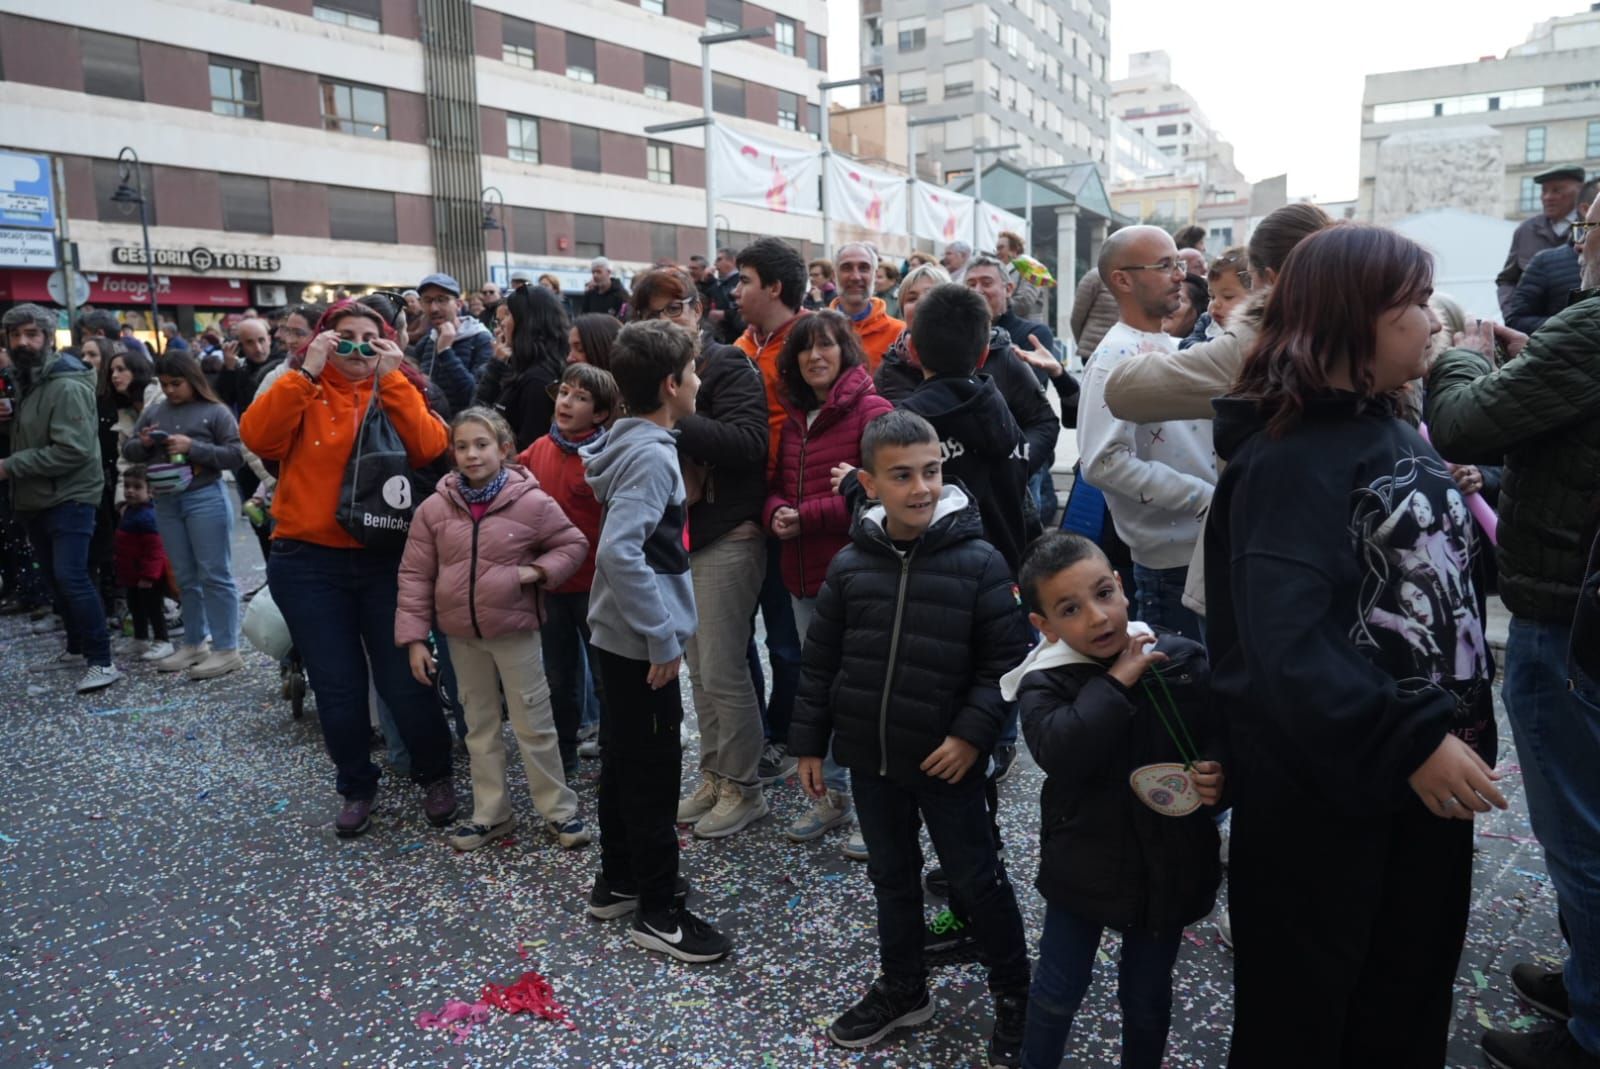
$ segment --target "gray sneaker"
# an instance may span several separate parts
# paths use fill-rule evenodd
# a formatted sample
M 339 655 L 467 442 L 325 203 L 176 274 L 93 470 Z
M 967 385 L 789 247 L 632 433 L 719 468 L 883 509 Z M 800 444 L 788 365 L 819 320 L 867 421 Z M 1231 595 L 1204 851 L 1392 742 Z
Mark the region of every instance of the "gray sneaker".
M 769 807 L 763 795 L 759 792 L 748 798 L 741 787 L 731 780 L 725 780 L 720 783 L 717 801 L 714 807 L 694 824 L 693 830 L 696 837 L 702 839 L 712 839 L 730 836 L 769 814 Z
M 28 669 L 29 673 L 41 673 L 54 671 L 79 669 L 84 667 L 87 663 L 84 655 L 63 651 L 53 657 L 30 665 Z
M 77 692 L 81 694 L 100 690 L 110 686 L 123 678 L 123 673 L 114 665 L 89 666 L 79 681 L 76 688 Z
M 854 808 L 849 794 L 829 789 L 821 800 L 817 801 L 808 812 L 795 820 L 785 831 L 786 838 L 794 842 L 805 842 L 813 840 L 849 820 Z
M 677 823 L 693 823 L 698 821 L 713 809 L 718 800 L 718 782 L 716 776 L 709 772 L 702 771 L 702 781 L 696 790 L 688 797 L 681 800 L 677 808 L 676 819 Z
M 577 752 L 579 757 L 586 759 L 598 759 L 602 753 L 598 737 L 593 737 L 580 741 Z
M 794 774 L 798 765 L 798 759 L 788 753 L 785 744 L 769 742 L 765 747 L 758 766 L 758 777 L 764 786 L 772 786 Z
M 869 854 L 862 832 L 858 826 L 852 833 L 842 848 L 842 852 L 845 857 L 854 860 L 864 862 L 868 860 Z

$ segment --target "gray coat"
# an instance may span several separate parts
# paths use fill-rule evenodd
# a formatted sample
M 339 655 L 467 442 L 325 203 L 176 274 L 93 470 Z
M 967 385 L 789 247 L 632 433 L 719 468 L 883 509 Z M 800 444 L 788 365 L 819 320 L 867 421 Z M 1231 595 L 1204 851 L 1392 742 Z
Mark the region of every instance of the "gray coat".
M 1558 247 L 1569 240 L 1570 231 L 1563 235 L 1557 234 L 1551 221 L 1542 214 L 1524 220 L 1514 232 L 1507 258 L 1500 274 L 1496 277 L 1498 302 L 1503 314 L 1508 316 L 1510 302 L 1523 271 L 1536 254 L 1546 249 Z

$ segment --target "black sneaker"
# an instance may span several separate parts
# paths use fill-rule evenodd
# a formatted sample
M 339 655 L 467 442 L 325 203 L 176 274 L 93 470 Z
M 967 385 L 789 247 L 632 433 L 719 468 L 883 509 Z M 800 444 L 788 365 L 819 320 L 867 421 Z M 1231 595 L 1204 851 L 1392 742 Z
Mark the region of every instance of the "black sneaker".
M 731 949 L 731 940 L 681 906 L 667 912 L 652 916 L 641 913 L 636 916 L 629 930 L 630 939 L 642 948 L 663 953 L 682 961 L 692 963 L 713 962 L 726 956 Z
M 796 772 L 798 765 L 798 759 L 787 752 L 787 747 L 780 743 L 768 743 L 765 747 L 758 764 L 758 777 L 764 786 L 773 786 Z
M 354 838 L 366 833 L 371 827 L 370 815 L 373 804 L 373 799 L 347 799 L 335 820 L 336 835 L 340 838 Z
M 969 926 L 959 919 L 947 906 L 942 909 L 927 926 L 924 947 L 924 961 L 931 967 L 952 965 L 979 961 L 978 943 Z
M 427 785 L 425 789 L 423 808 L 428 823 L 435 827 L 444 827 L 454 818 L 457 808 L 457 798 L 451 777 L 447 776 Z
M 1523 1033 L 1496 1030 L 1485 1033 L 1482 1042 L 1485 1054 L 1490 1064 L 1498 1069 L 1600 1069 L 1600 1057 L 1590 1054 L 1580 1047 L 1565 1024 L 1547 1026 L 1539 1030 Z
M 941 866 L 937 866 L 925 872 L 922 882 L 923 889 L 930 895 L 948 900 L 950 891 L 948 879 Z
M 1561 1022 L 1569 1021 L 1571 1015 L 1569 999 L 1562 970 L 1551 970 L 1529 963 L 1522 963 L 1514 966 L 1510 974 L 1513 985 L 1517 993 L 1523 1000 L 1542 1013 Z
M 637 892 L 633 888 L 611 887 L 602 875 L 597 875 L 586 908 L 591 918 L 598 920 L 612 920 L 636 911 L 638 902 Z M 691 887 L 688 878 L 679 874 L 675 882 L 674 908 L 681 909 L 686 906 Z
M 835 1045 L 849 1049 L 862 1049 L 880 1041 L 896 1029 L 926 1023 L 933 1015 L 935 1006 L 928 991 L 925 978 L 912 981 L 898 980 L 880 976 L 862 999 L 836 1019 L 826 1030 L 827 1038 Z
M 1022 1064 L 1022 1049 L 1025 1027 L 1027 995 L 1020 993 L 995 994 L 994 1025 L 987 1048 L 987 1063 L 990 1069 L 1018 1069 Z
M 993 753 L 994 769 L 992 777 L 996 782 L 1004 782 L 1011 772 L 1014 765 L 1016 754 L 1016 745 L 1000 744 L 995 747 Z

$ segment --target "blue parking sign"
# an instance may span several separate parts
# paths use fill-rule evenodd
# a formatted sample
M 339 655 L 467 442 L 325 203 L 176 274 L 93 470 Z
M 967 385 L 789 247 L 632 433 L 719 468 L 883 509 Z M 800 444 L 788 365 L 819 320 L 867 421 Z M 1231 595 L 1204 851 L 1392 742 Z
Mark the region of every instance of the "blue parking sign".
M 35 229 L 55 229 L 56 220 L 50 157 L 18 153 L 0 150 L 0 226 Z

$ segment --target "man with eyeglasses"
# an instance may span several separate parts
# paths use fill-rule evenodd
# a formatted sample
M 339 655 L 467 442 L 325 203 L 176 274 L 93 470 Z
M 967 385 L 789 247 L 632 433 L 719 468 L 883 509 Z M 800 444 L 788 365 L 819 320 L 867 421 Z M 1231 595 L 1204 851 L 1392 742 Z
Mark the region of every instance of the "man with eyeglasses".
M 1083 377 L 1078 412 L 1078 439 L 1082 478 L 1103 491 L 1117 533 L 1130 549 L 1134 564 L 1138 619 L 1203 642 L 1200 617 L 1181 602 L 1187 573 L 1217 478 L 1210 420 L 1172 421 L 1159 424 L 1135 424 L 1113 418 L 1103 399 L 1106 378 L 1121 361 L 1143 350 L 1176 351 L 1177 341 L 1162 330 L 1162 319 L 1177 310 L 1187 268 L 1169 234 L 1156 226 L 1133 226 L 1116 232 L 1104 242 L 1096 269 L 1117 301 L 1120 319 L 1102 338 Z
M 471 405 L 477 382 L 487 370 L 493 359 L 493 337 L 476 317 L 461 314 L 461 287 L 452 276 L 435 272 L 422 279 L 417 288 L 419 302 L 428 320 L 429 329 L 411 349 L 410 354 L 420 368 L 443 392 L 453 411 L 460 411 Z
M 1588 224 L 1582 221 L 1571 224 L 1570 242 L 1538 252 L 1528 263 L 1504 311 L 1506 325 L 1523 333 L 1533 334 L 1549 317 L 1566 307 L 1571 292 L 1579 287 L 1581 274 L 1579 249 L 1584 245 Z M 1578 212 L 1580 220 L 1585 217 L 1600 191 L 1600 178 L 1595 178 L 1583 186 L 1578 198 Z
M 496 283 L 490 282 L 485 282 L 480 288 L 479 295 L 485 305 L 502 300 L 503 298 L 501 289 Z
M 1567 165 L 1549 169 L 1535 176 L 1533 181 L 1540 186 L 1541 213 L 1523 221 L 1515 230 L 1504 267 L 1496 279 L 1499 304 L 1503 313 L 1509 318 L 1509 306 L 1517 284 L 1533 257 L 1541 251 L 1559 247 L 1567 242 L 1570 227 L 1582 218 L 1577 204 L 1586 176 L 1583 166 Z

